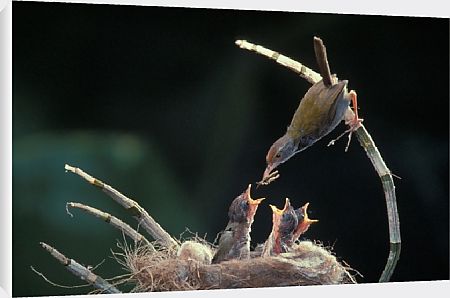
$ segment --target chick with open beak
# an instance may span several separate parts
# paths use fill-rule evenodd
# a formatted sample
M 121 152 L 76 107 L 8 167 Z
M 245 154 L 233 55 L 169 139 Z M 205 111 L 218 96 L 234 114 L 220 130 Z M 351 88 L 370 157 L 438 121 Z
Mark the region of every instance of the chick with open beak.
M 296 228 L 295 229 L 293 236 L 293 241 L 294 241 L 298 240 L 301 235 L 306 232 L 311 224 L 314 223 L 318 222 L 318 220 L 309 218 L 307 213 L 307 209 L 309 205 L 309 203 L 307 203 L 303 206 L 295 210 L 295 213 L 298 219 L 298 224 Z
M 296 229 L 298 225 L 298 221 L 297 216 L 294 209 L 290 204 L 289 198 L 286 198 L 284 208 L 280 210 L 276 206 L 270 205 L 273 213 L 273 221 L 272 230 L 265 244 L 263 249 L 262 256 L 269 256 L 279 254 L 288 251 L 293 244 L 293 236 Z
M 218 248 L 212 260 L 212 263 L 217 263 L 228 260 L 249 258 L 250 254 L 250 236 L 251 228 L 258 205 L 266 198 L 252 199 L 250 194 L 251 188 L 251 183 L 245 192 L 233 200 L 228 213 L 229 221 L 225 229 L 222 233 L 219 240 Z

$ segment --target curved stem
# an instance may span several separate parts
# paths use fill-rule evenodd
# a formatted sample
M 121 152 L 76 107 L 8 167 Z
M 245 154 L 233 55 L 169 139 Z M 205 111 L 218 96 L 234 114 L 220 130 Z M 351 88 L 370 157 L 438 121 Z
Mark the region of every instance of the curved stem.
M 400 256 L 401 246 L 400 224 L 396 201 L 395 187 L 392 175 L 381 156 L 381 155 L 370 135 L 365 128 L 362 124 L 355 132 L 361 145 L 371 161 L 381 180 L 385 195 L 388 217 L 390 241 L 390 251 L 385 268 L 378 282 L 389 282 Z
M 384 190 L 387 209 L 389 227 L 390 243 L 390 249 L 389 254 L 385 268 L 380 277 L 379 282 L 388 282 L 394 271 L 400 255 L 401 247 L 400 226 L 396 200 L 395 187 L 392 175 L 385 163 L 373 140 L 363 124 L 354 132 L 357 136 L 360 143 L 366 152 L 381 180 L 383 189 Z M 317 83 L 322 79 L 321 75 L 311 69 L 300 63 L 279 53 L 255 44 L 243 40 L 239 40 L 235 42 L 241 48 L 255 52 L 276 61 L 278 63 L 299 74 L 309 82 L 313 84 Z M 327 63 L 325 47 L 319 38 L 315 38 L 315 51 L 317 55 L 319 65 L 323 61 Z M 321 65 L 321 72 L 327 73 L 328 65 Z M 353 115 L 353 111 L 349 107 L 348 113 Z

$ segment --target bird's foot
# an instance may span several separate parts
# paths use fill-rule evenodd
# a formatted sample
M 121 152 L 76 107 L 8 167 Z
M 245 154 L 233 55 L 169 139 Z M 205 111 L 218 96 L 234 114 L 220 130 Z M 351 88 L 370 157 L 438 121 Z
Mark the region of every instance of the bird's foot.
M 350 144 L 353 131 L 354 131 L 353 128 L 349 128 L 336 138 L 330 141 L 327 146 L 331 146 L 335 145 L 335 143 L 345 135 L 348 133 L 348 141 L 345 150 L 345 152 L 347 152 Z
M 345 131 L 340 135 L 336 138 L 330 141 L 327 146 L 331 146 L 335 144 L 335 142 L 342 138 L 342 137 L 348 133 L 348 139 L 347 144 L 345 148 L 345 152 L 347 152 L 351 142 L 353 132 L 357 130 L 361 125 L 362 119 L 358 119 L 357 122 L 357 124 L 348 124 L 346 121 L 346 123 L 351 127 Z M 357 125 L 359 126 L 354 126 Z

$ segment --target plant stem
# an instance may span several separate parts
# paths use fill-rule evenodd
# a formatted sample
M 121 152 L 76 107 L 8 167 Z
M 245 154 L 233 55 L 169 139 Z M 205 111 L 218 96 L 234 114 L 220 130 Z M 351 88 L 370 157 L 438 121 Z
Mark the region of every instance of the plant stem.
M 179 248 L 178 242 L 173 238 L 149 215 L 147 211 L 143 208 L 135 201 L 124 195 L 112 187 L 96 178 L 93 177 L 80 169 L 66 164 L 65 169 L 80 176 L 91 184 L 99 188 L 128 211 L 132 214 L 132 215 L 147 232 L 160 244 L 168 248 Z
M 364 126 L 362 124 L 355 132 L 358 138 L 360 144 L 366 152 L 381 180 L 385 195 L 388 218 L 390 241 L 390 249 L 388 259 L 384 269 L 378 282 L 387 282 L 390 280 L 400 256 L 401 248 L 401 241 L 399 217 L 397 209 L 395 187 L 392 175 L 381 156 L 379 151 L 370 135 Z
M 67 213 L 72 216 L 68 209 L 70 207 L 79 209 L 89 214 L 101 219 L 121 231 L 132 239 L 136 242 L 142 242 L 149 247 L 153 251 L 155 250 L 153 246 L 145 237 L 130 226 L 118 218 L 108 213 L 92 207 L 80 203 L 72 202 L 67 202 L 66 207 Z
M 40 245 L 46 250 L 72 273 L 84 281 L 86 281 L 90 284 L 104 293 L 122 293 L 118 289 L 105 280 L 74 260 L 67 257 L 51 246 L 41 241 Z

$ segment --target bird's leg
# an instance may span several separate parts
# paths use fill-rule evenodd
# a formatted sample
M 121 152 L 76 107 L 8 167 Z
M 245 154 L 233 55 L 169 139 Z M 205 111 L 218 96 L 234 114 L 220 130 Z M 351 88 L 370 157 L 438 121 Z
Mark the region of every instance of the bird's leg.
M 348 141 L 345 150 L 345 152 L 347 152 L 351 141 L 352 135 L 352 133 L 356 131 L 361 125 L 362 121 L 363 123 L 363 119 L 358 117 L 358 113 L 357 96 L 356 92 L 352 89 L 348 94 L 349 97 L 352 102 L 353 107 L 353 111 L 349 108 L 346 112 L 344 116 L 344 118 L 345 124 L 349 126 L 349 128 L 336 138 L 329 142 L 328 146 L 334 145 L 337 140 L 338 140 L 346 134 L 349 133 L 348 136 Z
M 350 114 L 352 113 L 346 113 L 345 118 L 345 122 L 348 126 L 349 124 L 349 129 L 345 132 L 349 133 L 348 137 L 348 141 L 345 150 L 345 152 L 347 152 L 351 141 L 351 139 L 353 132 L 357 130 L 361 125 L 362 119 L 358 117 L 358 113 L 357 96 L 356 92 L 353 90 L 351 90 L 348 95 L 349 97 L 350 95 L 353 107 L 353 117 L 348 117 L 348 115 L 346 114 Z
M 356 131 L 361 125 L 362 119 L 358 117 L 358 116 L 357 93 L 353 90 L 351 90 L 348 94 L 352 102 L 354 115 L 355 116 L 347 118 L 347 113 L 345 117 L 345 123 L 350 126 L 349 127 L 350 132 Z

